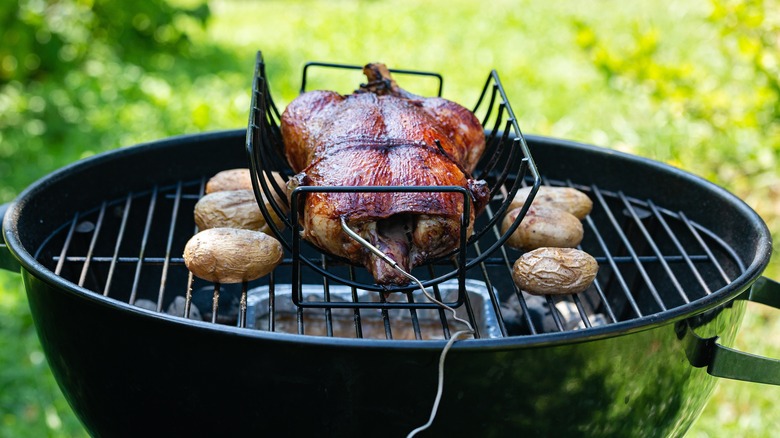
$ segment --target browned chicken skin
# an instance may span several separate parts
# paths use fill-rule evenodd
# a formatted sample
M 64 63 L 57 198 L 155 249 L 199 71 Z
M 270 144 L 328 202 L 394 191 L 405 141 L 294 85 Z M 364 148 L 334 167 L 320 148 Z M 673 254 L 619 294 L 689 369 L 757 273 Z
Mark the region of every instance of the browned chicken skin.
M 384 64 L 369 64 L 363 68 L 369 82 L 349 96 L 329 91 L 313 91 L 304 93 L 290 103 L 281 117 L 281 127 L 287 159 L 298 175 L 290 182 L 294 185 L 327 186 L 459 186 L 469 189 L 472 200 L 470 222 L 487 201 L 490 192 L 483 181 L 469 178 L 485 148 L 483 128 L 474 115 L 464 107 L 442 98 L 421 98 L 398 88 Z M 405 271 L 454 250 L 459 243 L 463 196 L 458 193 L 430 192 L 396 192 L 328 193 L 316 192 L 307 195 L 302 208 L 302 237 L 326 251 L 367 267 L 379 285 L 406 285 L 409 280 L 342 231 L 341 223 L 342 216 L 351 228 L 394 260 Z

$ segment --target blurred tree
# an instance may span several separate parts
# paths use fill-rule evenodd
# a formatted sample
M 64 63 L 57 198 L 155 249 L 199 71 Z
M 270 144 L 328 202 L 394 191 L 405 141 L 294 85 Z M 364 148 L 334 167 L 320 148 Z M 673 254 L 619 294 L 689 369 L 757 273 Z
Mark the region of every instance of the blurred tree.
M 188 49 L 188 35 L 176 22 L 188 18 L 204 25 L 209 15 L 209 9 L 206 2 L 192 9 L 175 7 L 162 0 L 152 0 L 137 2 L 118 2 L 106 0 L 21 0 L 17 2 L 1 2 L 0 7 L 0 26 L 3 30 L 3 44 L 0 48 L 0 85 L 13 81 L 27 82 L 47 79 L 56 80 L 86 61 L 92 48 L 100 46 L 129 62 L 141 62 L 152 53 L 168 52 L 179 55 L 186 54 Z
M 191 33 L 203 29 L 211 13 L 205 1 L 191 8 L 173 6 L 166 1 L 116 2 L 108 0 L 21 0 L 0 3 L 0 30 L 2 37 L 0 48 L 0 202 L 7 202 L 33 180 L 61 165 L 116 146 L 128 130 L 116 129 L 121 124 L 134 128 L 138 125 L 149 126 L 154 112 L 149 108 L 158 108 L 166 103 L 164 97 L 171 94 L 169 83 L 149 75 L 168 70 L 175 62 L 192 56 Z

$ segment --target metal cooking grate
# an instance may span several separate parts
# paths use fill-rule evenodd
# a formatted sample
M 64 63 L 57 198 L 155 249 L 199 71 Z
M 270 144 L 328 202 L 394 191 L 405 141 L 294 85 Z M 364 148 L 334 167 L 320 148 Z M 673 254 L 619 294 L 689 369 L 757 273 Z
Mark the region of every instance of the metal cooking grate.
M 611 191 L 580 181 L 543 180 L 534 164 L 496 73 L 491 73 L 474 110 L 486 128 L 487 151 L 474 176 L 488 181 L 493 193 L 485 212 L 476 219 L 474 236 L 454 254 L 412 271 L 438 299 L 458 306 L 459 316 L 469 320 L 476 330 L 476 338 L 528 335 L 581 329 L 654 315 L 696 300 L 724 287 L 744 269 L 735 253 L 722 239 L 688 219 L 683 212 L 667 210 L 648 199 L 637 199 L 619 191 Z M 257 330 L 355 338 L 408 339 L 450 338 L 451 323 L 444 311 L 421 297 L 414 287 L 395 288 L 390 294 L 375 285 L 367 271 L 297 241 L 297 233 L 290 231 L 297 220 L 287 217 L 275 202 L 272 206 L 286 221 L 286 230 L 273 229 L 288 251 L 281 265 L 268 276 L 246 284 L 211 284 L 190 276 L 181 256 L 187 240 L 197 232 L 192 213 L 196 202 L 203 196 L 206 180 L 223 168 L 199 178 L 131 193 L 74 215 L 45 241 L 35 257 L 58 275 L 97 294 L 157 312 Z M 601 266 L 595 282 L 586 292 L 571 296 L 530 296 L 517 289 L 511 278 L 511 266 L 521 252 L 504 247 L 498 224 L 519 186 L 541 184 L 574 187 L 590 195 L 595 207 L 584 221 L 585 237 L 579 247 L 594 256 Z M 256 177 L 260 172 L 279 171 L 287 178 L 292 175 L 280 152 L 279 113 L 269 95 L 262 57 L 258 52 L 247 141 L 250 165 Z M 256 195 L 278 191 L 279 187 L 254 178 Z M 393 72 L 438 78 L 440 94 L 442 77 L 434 74 L 397 70 Z M 315 67 L 355 68 L 350 66 L 310 63 Z M 306 66 L 301 89 L 306 89 Z
M 343 308 L 335 299 L 332 307 L 294 307 L 291 317 L 281 314 L 291 297 L 283 292 L 289 288 L 292 261 L 289 257 L 269 276 L 244 285 L 212 285 L 196 278 L 191 281 L 181 256 L 186 241 L 195 233 L 192 209 L 204 190 L 204 178 L 132 193 L 78 213 L 51 235 L 38 251 L 35 258 L 58 275 L 94 293 L 159 312 L 200 317 L 207 321 L 259 330 L 283 331 L 330 336 L 428 339 L 449 337 L 450 324 L 441 310 L 394 309 L 381 293 L 362 294 L 354 288 L 346 288 L 347 294 L 324 277 L 302 272 L 302 280 L 325 295 L 347 300 L 375 299 L 378 309 Z M 477 327 L 483 305 L 493 311 L 496 323 L 492 334 L 483 329 L 477 337 L 536 334 L 585 328 L 648 316 L 692 302 L 724 287 L 744 269 L 733 249 L 713 233 L 688 219 L 683 212 L 666 210 L 649 199 L 634 199 L 628 194 L 567 181 L 545 180 L 545 185 L 572 186 L 588 194 L 595 201 L 592 213 L 584 220 L 585 237 L 580 247 L 598 259 L 601 268 L 595 282 L 587 292 L 571 296 L 531 297 L 518 290 L 511 281 L 510 267 L 520 253 L 504 247 L 484 258 L 475 268 L 468 271 L 468 280 L 483 285 L 488 297 L 483 304 L 467 299 L 461 310 Z M 323 268 L 358 278 L 361 270 L 317 253 L 309 253 Z M 494 227 L 470 247 L 466 257 L 471 261 L 498 239 L 499 233 Z M 496 205 L 500 205 L 505 194 L 499 192 L 480 221 L 489 221 Z M 412 292 L 396 292 L 392 300 L 417 301 Z M 451 269 L 445 262 L 425 267 L 434 273 Z M 266 296 L 263 301 L 252 300 L 261 289 Z M 254 320 L 260 312 L 267 316 Z

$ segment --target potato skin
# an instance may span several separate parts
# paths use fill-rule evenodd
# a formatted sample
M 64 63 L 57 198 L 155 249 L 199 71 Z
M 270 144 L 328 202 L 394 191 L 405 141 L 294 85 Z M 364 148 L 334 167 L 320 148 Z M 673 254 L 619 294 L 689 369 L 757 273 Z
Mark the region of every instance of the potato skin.
M 593 282 L 598 272 L 598 264 L 594 258 L 586 252 L 572 248 L 550 248 L 544 247 L 525 253 L 517 259 L 513 266 L 512 277 L 516 285 L 522 290 L 534 295 L 557 294 L 575 294 L 585 291 Z
M 237 283 L 254 280 L 268 274 L 282 262 L 283 252 L 281 243 L 267 234 L 257 231 L 228 228 L 211 228 L 195 234 L 186 244 L 183 255 L 185 264 L 192 274 L 207 281 L 221 283 Z
M 203 196 L 196 204 L 194 210 L 194 220 L 200 231 L 211 228 L 232 228 L 254 230 L 266 232 L 271 231 L 264 216 L 257 204 L 254 192 L 250 190 L 234 190 L 214 192 Z M 275 224 L 281 228 L 283 224 L 282 220 L 276 215 L 270 205 L 266 201 L 266 207 L 272 217 Z
M 253 190 L 251 179 L 250 169 L 245 168 L 238 168 L 234 169 L 230 169 L 219 172 L 209 179 L 204 190 L 206 194 L 222 191 L 245 190 Z
M 584 233 L 583 226 L 579 219 L 567 212 L 559 209 L 532 205 L 517 228 L 509 237 L 505 244 L 511 247 L 523 250 L 531 250 L 542 247 L 575 247 L 581 243 Z M 502 222 L 501 233 L 506 234 L 512 224 L 520 213 L 521 207 L 508 211 Z
M 252 180 L 250 170 L 246 168 L 237 168 L 235 169 L 230 169 L 219 172 L 209 179 L 205 187 L 205 193 L 208 194 L 223 191 L 246 190 L 253 191 Z M 289 192 L 287 188 L 287 184 L 278 172 L 272 172 L 271 177 L 284 192 L 285 197 L 289 198 Z M 283 208 L 285 205 L 280 196 L 272 187 L 271 189 L 274 200 Z M 266 182 L 270 185 L 270 179 L 266 177 Z
M 592 200 L 584 193 L 574 188 L 568 187 L 540 186 L 533 201 L 532 205 L 536 206 L 556 208 L 566 211 L 579 219 L 583 219 L 591 212 L 593 204 Z M 532 187 L 524 187 L 519 189 L 509 206 L 508 210 L 522 207 L 525 201 L 530 194 Z

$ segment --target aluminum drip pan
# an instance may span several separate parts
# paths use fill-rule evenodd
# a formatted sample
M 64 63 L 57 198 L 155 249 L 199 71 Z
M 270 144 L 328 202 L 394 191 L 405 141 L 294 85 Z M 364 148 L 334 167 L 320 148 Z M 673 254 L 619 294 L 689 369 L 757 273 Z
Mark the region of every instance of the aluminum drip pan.
M 267 285 L 249 290 L 247 296 L 247 327 L 259 330 L 296 334 L 300 334 L 299 317 L 304 335 L 356 338 L 405 340 L 424 339 L 445 339 L 442 317 L 446 317 L 447 327 L 451 333 L 464 328 L 453 319 L 451 312 L 434 309 L 391 309 L 387 310 L 342 308 L 320 309 L 299 309 L 292 300 L 292 288 L 290 284 L 275 284 L 272 296 Z M 501 334 L 495 311 L 491 303 L 489 292 L 484 282 L 468 279 L 465 283 L 467 295 L 474 313 L 474 321 L 481 338 L 500 338 Z M 328 286 L 329 301 L 335 304 L 355 302 L 355 298 L 361 302 L 381 302 L 380 293 L 357 289 L 353 294 L 352 288 L 345 286 Z M 325 301 L 325 290 L 322 285 L 304 284 L 302 288 L 304 300 Z M 455 298 L 458 293 L 458 280 L 449 280 L 438 285 L 442 300 L 447 301 Z M 388 302 L 408 301 L 408 294 L 394 293 L 386 297 Z M 419 290 L 411 293 L 414 302 L 424 302 L 428 299 Z M 468 320 L 466 305 L 456 309 L 457 317 Z M 275 314 L 272 325 L 268 315 Z

